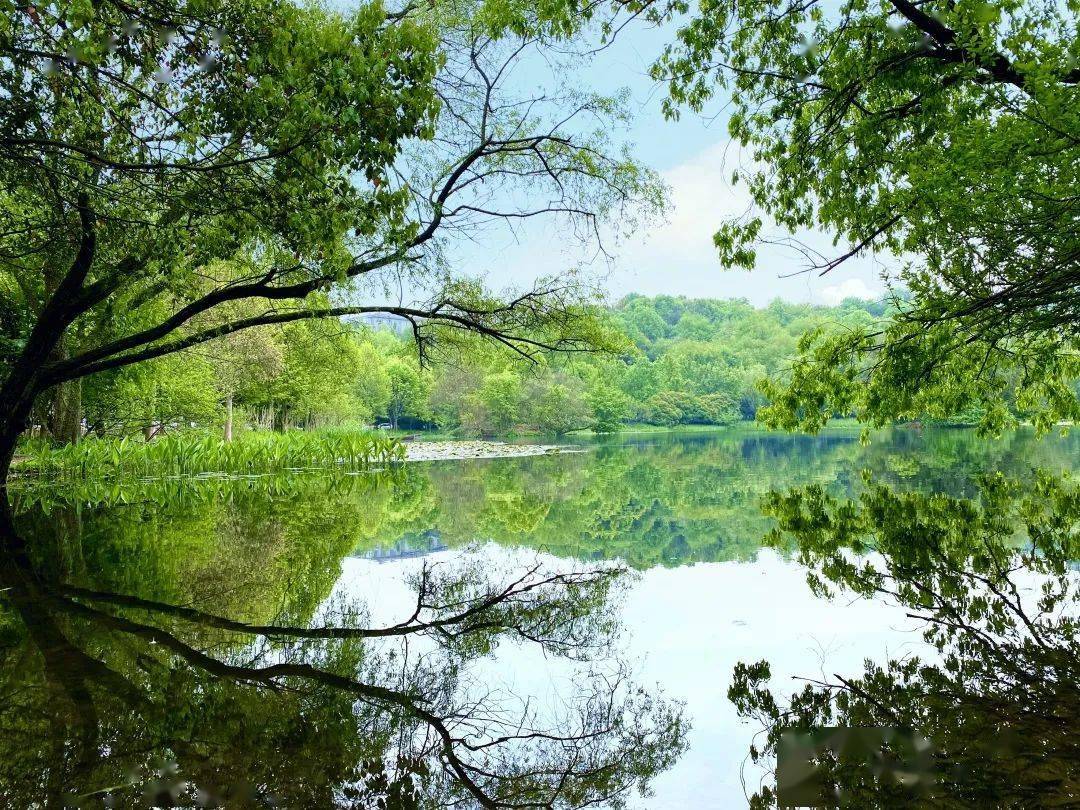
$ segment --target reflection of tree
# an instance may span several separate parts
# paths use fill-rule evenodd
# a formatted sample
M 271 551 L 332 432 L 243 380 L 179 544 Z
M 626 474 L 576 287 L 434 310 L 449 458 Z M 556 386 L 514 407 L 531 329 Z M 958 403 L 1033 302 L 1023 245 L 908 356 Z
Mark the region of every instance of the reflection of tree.
M 917 799 L 921 807 L 1074 806 L 1080 789 L 1080 645 L 1077 638 L 1080 583 L 1072 562 L 1080 556 L 1080 488 L 1074 480 L 1038 473 L 1024 483 L 998 474 L 983 478 L 977 499 L 897 492 L 886 485 L 871 485 L 857 501 L 840 501 L 814 486 L 772 497 L 766 508 L 779 522 L 774 541 L 793 538 L 812 587 L 825 594 L 837 588 L 868 597 L 888 598 L 924 624 L 926 640 L 938 651 L 933 661 L 909 657 L 879 665 L 868 662 L 863 675 L 812 681 L 783 707 L 763 685 L 770 675 L 767 662 L 738 667 L 730 696 L 743 714 L 763 720 L 768 728 L 766 748 L 750 752 L 755 760 L 773 755 L 782 732 L 824 726 L 896 726 L 914 729 L 933 742 L 940 780 L 934 795 Z M 894 806 L 914 799 L 897 785 L 878 782 L 868 770 L 833 760 L 827 764 L 832 782 L 850 798 L 850 806 Z M 763 807 L 776 799 L 767 787 L 754 800 Z
M 611 567 L 566 573 L 535 565 L 503 571 L 467 558 L 458 566 L 427 566 L 414 579 L 416 601 L 411 614 L 388 626 L 369 627 L 362 606 L 342 601 L 322 605 L 316 622 L 291 611 L 295 624 L 263 624 L 153 595 L 155 590 L 178 591 L 159 581 L 126 593 L 100 586 L 84 571 L 78 583 L 53 576 L 58 567 L 42 564 L 43 550 L 23 543 L 4 504 L 0 569 L 0 753 L 0 800 L 7 806 L 77 804 L 226 804 L 230 806 L 540 806 L 566 807 L 615 802 L 674 761 L 685 745 L 680 709 L 635 688 L 613 654 L 614 623 L 609 605 L 623 573 Z M 470 662 L 507 642 L 533 646 L 574 666 L 579 690 L 559 711 L 548 711 L 485 686 L 471 675 Z
M 1032 458 L 1068 462 L 1068 447 L 1049 442 L 1033 443 L 1032 434 L 1018 433 L 993 444 L 979 439 L 970 430 L 898 431 L 862 446 L 857 429 L 811 437 L 738 430 L 720 434 L 623 439 L 582 454 L 522 460 L 500 460 L 474 465 L 433 465 L 424 472 L 433 491 L 432 525 L 440 527 L 442 539 L 452 546 L 477 539 L 542 548 L 556 554 L 583 559 L 621 559 L 636 567 L 753 558 L 770 523 L 758 508 L 762 499 L 773 489 L 818 483 L 839 494 L 854 494 L 862 487 L 861 469 L 879 470 L 900 487 L 963 493 L 976 469 L 1022 469 Z M 890 463 L 904 473 L 890 472 Z
M 795 549 L 823 580 L 871 594 L 889 590 L 913 611 L 954 623 L 934 622 L 958 671 L 908 660 L 809 690 L 780 722 L 907 723 L 927 732 L 947 758 L 1001 775 L 993 785 L 966 787 L 976 803 L 1007 787 L 1024 802 L 1036 779 L 1068 779 L 1062 757 L 1039 759 L 1021 745 L 1005 767 L 974 748 L 1006 727 L 1021 729 L 1021 740 L 1054 740 L 1053 719 L 1072 719 L 1073 650 L 1060 621 L 1045 645 L 1023 642 L 1019 623 L 971 573 L 996 581 L 995 561 L 1025 562 L 1055 576 L 1064 568 L 1067 527 L 1076 520 L 1075 490 L 1044 479 L 1026 496 L 1015 484 L 988 484 L 975 502 L 969 472 L 981 468 L 1017 470 L 1030 458 L 1063 467 L 1077 444 L 1033 443 L 1022 432 L 990 445 L 963 431 L 904 431 L 862 447 L 856 430 L 806 437 L 735 431 L 714 436 L 626 438 L 574 455 L 411 466 L 383 475 L 324 475 L 143 482 L 129 488 L 91 482 L 61 491 L 22 486 L 15 520 L 26 549 L 9 547 L 4 557 L 0 629 L 0 805 L 25 806 L 35 799 L 126 786 L 129 769 L 140 775 L 121 803 L 146 789 L 172 790 L 185 781 L 242 807 L 276 795 L 283 806 L 386 805 L 410 808 L 416 789 L 426 801 L 478 801 L 450 766 L 438 729 L 416 711 L 427 711 L 449 728 L 463 762 L 484 772 L 477 784 L 499 800 L 542 803 L 569 762 L 576 769 L 560 787 L 561 804 L 572 805 L 617 792 L 669 763 L 683 746 L 678 714 L 634 692 L 617 665 L 605 665 L 612 612 L 604 605 L 616 579 L 564 577 L 519 594 L 521 572 L 488 570 L 493 554 L 468 569 L 433 572 L 414 584 L 427 605 L 411 624 L 375 634 L 359 605 L 326 603 L 347 553 L 384 547 L 432 529 L 450 547 L 481 541 L 542 549 L 570 559 L 624 559 L 633 567 L 752 557 L 772 520 L 784 549 Z M 477 683 L 473 662 L 503 640 L 551 651 L 581 668 L 582 699 L 553 719 Z M 847 553 L 874 547 L 884 555 L 886 580 L 845 564 Z M 743 710 L 771 716 L 749 668 L 741 675 Z M 757 508 L 770 489 L 803 486 L 802 496 L 771 500 L 769 517 Z M 1032 552 L 1012 532 L 1018 520 L 1036 541 Z M 888 487 L 868 487 L 858 473 L 870 467 Z M 993 647 L 964 625 L 980 629 L 1004 651 L 992 658 Z M 540 726 L 559 733 L 553 737 L 531 737 Z
M 84 491 L 28 490 L 23 493 L 24 521 L 47 508 L 45 531 L 55 532 L 61 510 L 50 499 L 122 506 L 81 510 L 82 532 L 130 563 L 111 558 L 96 561 L 93 570 L 123 571 L 160 564 L 162 582 L 192 582 L 192 560 L 201 560 L 203 591 L 216 593 L 240 579 L 253 577 L 263 584 L 287 581 L 287 573 L 305 567 L 324 567 L 320 585 L 304 598 L 308 609 L 324 595 L 337 574 L 337 559 L 349 551 L 393 547 L 404 537 L 434 529 L 448 546 L 458 547 L 479 541 L 536 548 L 579 559 L 621 559 L 634 567 L 753 558 L 771 522 L 758 509 L 762 498 L 774 489 L 819 483 L 835 494 L 854 495 L 862 489 L 861 470 L 868 469 L 899 488 L 970 495 L 979 469 L 1020 470 L 1034 462 L 1059 468 L 1070 463 L 1080 445 L 1076 440 L 1035 442 L 1031 433 L 1019 432 L 989 443 L 964 430 L 898 430 L 862 446 L 855 429 L 830 431 L 815 437 L 737 430 L 719 434 L 619 439 L 619 444 L 600 444 L 587 452 L 546 457 L 407 465 L 394 473 L 392 487 L 385 476 L 297 475 L 241 480 L 162 481 L 121 488 L 87 483 Z M 262 605 L 264 622 L 280 608 L 281 593 L 267 593 Z M 170 569 L 184 559 L 185 578 Z M 199 593 L 177 593 L 176 599 L 199 599 Z M 267 565 L 280 570 L 280 575 L 263 577 Z M 214 572 L 222 572 L 222 584 L 212 585 Z M 132 587 L 117 581 L 112 587 L 130 592 Z
M 422 478 L 386 475 L 347 476 L 299 474 L 290 476 L 263 476 L 253 479 L 197 479 L 163 481 L 99 490 L 90 485 L 71 501 L 37 503 L 24 496 L 17 504 L 16 524 L 31 541 L 30 551 L 39 567 L 58 579 L 77 584 L 92 581 L 95 587 L 185 604 L 208 605 L 248 621 L 265 623 L 293 615 L 308 616 L 340 576 L 340 559 L 367 538 L 393 527 L 425 526 L 431 511 L 431 495 Z

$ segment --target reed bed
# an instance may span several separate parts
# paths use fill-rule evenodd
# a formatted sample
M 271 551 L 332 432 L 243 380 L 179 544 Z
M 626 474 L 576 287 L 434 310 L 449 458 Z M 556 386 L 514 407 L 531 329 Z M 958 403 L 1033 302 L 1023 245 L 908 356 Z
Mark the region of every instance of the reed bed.
M 405 447 L 397 440 L 378 434 L 347 430 L 322 429 L 310 431 L 300 430 L 278 433 L 258 431 L 242 434 L 229 443 L 216 436 L 188 432 L 166 435 L 149 442 L 130 437 L 115 439 L 89 438 L 76 445 L 55 447 L 42 443 L 26 446 L 17 469 L 17 474 L 62 480 L 153 478 L 187 477 L 211 474 L 254 475 L 301 469 L 336 468 L 357 471 L 404 460 Z
M 34 476 L 25 476 L 11 481 L 9 497 L 13 513 L 17 515 L 32 511 L 47 515 L 60 511 L 90 507 L 96 509 L 136 504 L 159 507 L 163 510 L 188 507 L 199 508 L 210 502 L 240 502 L 248 499 L 278 501 L 318 498 L 330 493 L 338 500 L 355 499 L 380 487 L 401 485 L 405 480 L 404 466 L 391 464 L 362 471 L 343 471 L 336 467 L 244 475 L 213 473 L 194 476 L 162 478 L 96 478 L 56 480 Z

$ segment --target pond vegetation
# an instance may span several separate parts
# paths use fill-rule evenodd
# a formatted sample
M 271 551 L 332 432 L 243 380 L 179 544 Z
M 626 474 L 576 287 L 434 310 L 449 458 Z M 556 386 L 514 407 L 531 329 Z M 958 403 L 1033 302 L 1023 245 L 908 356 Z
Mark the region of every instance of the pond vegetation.
M 234 475 L 277 473 L 308 468 L 341 468 L 354 471 L 402 460 L 406 451 L 398 440 L 372 432 L 349 430 L 322 429 L 318 430 L 275 432 L 246 432 L 229 442 L 218 436 L 192 431 L 164 435 L 148 443 L 132 437 L 91 439 L 59 447 L 47 441 L 24 444 L 16 470 L 17 474 L 70 482 L 83 482 L 96 479 L 118 480 L 136 478 L 186 477 L 216 473 Z

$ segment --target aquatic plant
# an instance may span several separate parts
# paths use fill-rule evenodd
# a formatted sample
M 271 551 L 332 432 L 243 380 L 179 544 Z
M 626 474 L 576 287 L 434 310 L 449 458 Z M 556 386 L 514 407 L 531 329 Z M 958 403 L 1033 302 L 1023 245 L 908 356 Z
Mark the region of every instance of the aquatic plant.
M 65 480 L 186 477 L 210 474 L 246 475 L 331 467 L 359 470 L 403 460 L 406 452 L 399 441 L 379 434 L 349 430 L 322 429 L 309 431 L 261 432 L 245 433 L 229 443 L 215 435 L 188 432 L 164 435 L 148 443 L 128 436 L 120 439 L 88 438 L 78 444 L 56 447 L 40 441 L 25 445 L 23 458 L 16 468 L 16 475 Z

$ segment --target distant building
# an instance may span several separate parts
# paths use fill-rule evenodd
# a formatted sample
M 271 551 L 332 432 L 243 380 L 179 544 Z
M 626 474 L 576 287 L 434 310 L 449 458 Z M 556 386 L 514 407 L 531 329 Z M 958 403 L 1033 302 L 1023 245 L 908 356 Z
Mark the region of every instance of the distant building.
M 403 535 L 400 539 L 390 546 L 380 546 L 370 550 L 349 555 L 378 562 L 385 562 L 422 556 L 447 550 L 448 546 L 442 541 L 440 533 L 434 529 L 430 529 L 423 532 L 410 532 Z
M 411 332 L 411 324 L 409 320 L 397 315 L 385 313 L 365 313 L 347 318 L 351 322 L 364 324 L 373 330 L 385 329 L 398 334 L 406 334 Z

